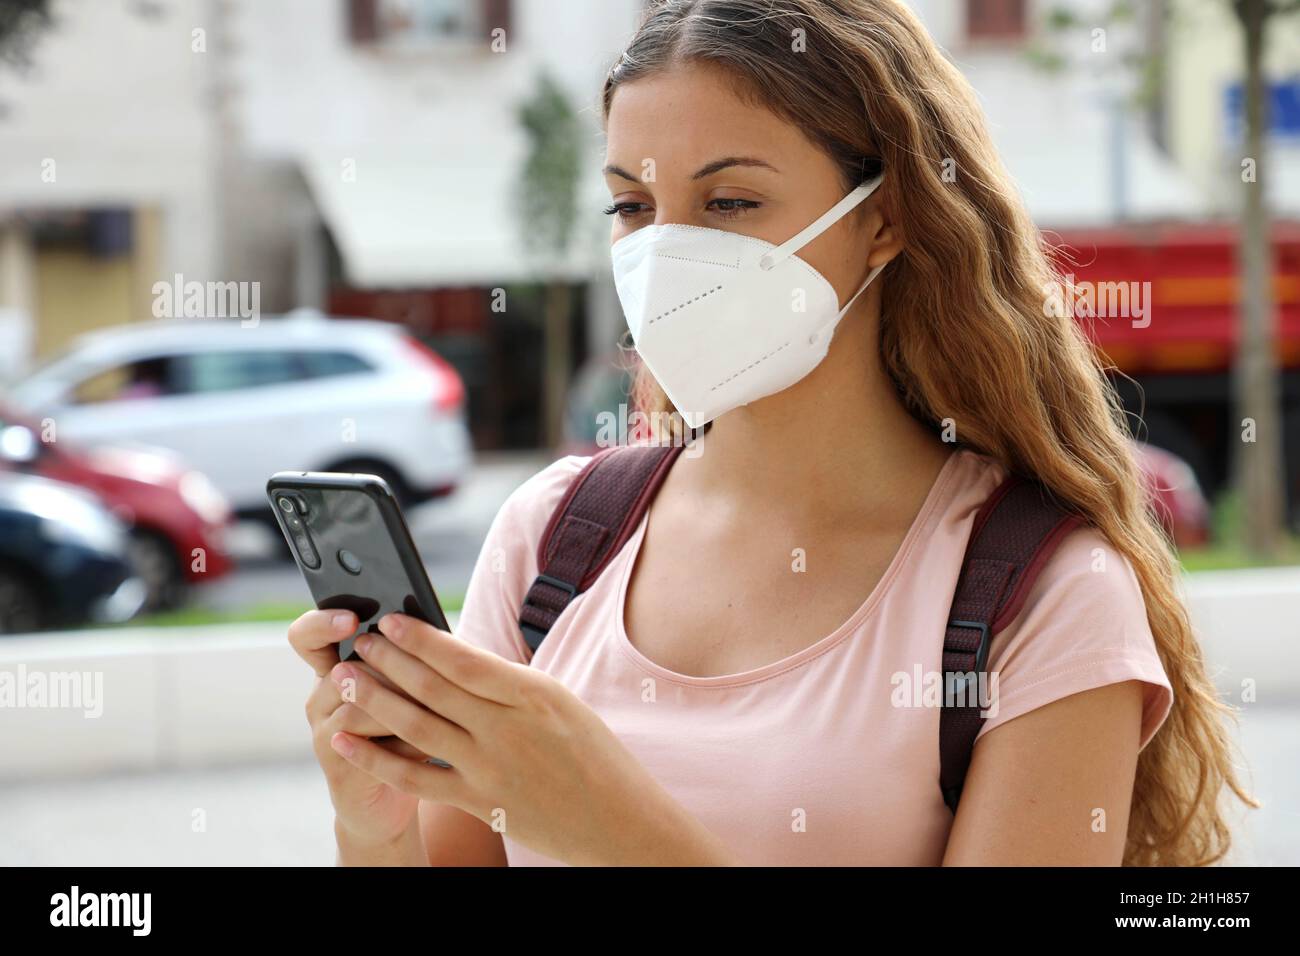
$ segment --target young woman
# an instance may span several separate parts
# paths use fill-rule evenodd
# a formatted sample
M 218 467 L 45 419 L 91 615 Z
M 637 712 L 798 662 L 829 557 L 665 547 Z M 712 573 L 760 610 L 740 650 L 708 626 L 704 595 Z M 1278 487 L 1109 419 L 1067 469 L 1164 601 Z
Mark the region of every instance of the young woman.
M 529 480 L 504 504 L 482 548 L 455 638 L 399 614 L 384 618 L 357 665 L 339 664 L 334 644 L 358 626 L 350 613 L 309 612 L 293 625 L 289 638 L 321 678 L 306 707 L 335 807 L 340 862 L 429 864 L 1204 864 L 1221 859 L 1230 842 L 1219 802 L 1226 789 L 1249 802 L 1233 776 L 1224 716 L 1175 589 L 1176 561 L 1151 515 L 1116 398 L 1073 318 L 1047 306 L 1061 291 L 1039 239 L 993 149 L 971 89 L 899 0 L 670 0 L 655 5 L 607 79 L 603 98 L 614 263 L 624 307 L 648 367 L 643 408 L 671 411 L 662 383 L 692 426 L 708 422 L 700 455 L 679 455 L 640 526 L 591 588 L 568 606 L 533 657 L 516 623 L 547 518 L 586 459 L 565 457 Z M 900 677 L 937 666 L 946 617 L 976 511 L 1009 472 L 1036 479 L 1088 521 L 1062 539 L 1015 619 L 995 639 L 988 667 L 999 677 L 997 712 L 983 722 L 955 818 L 939 794 L 938 714 L 897 695 Z M 816 222 L 825 229 L 796 249 L 805 293 L 831 319 L 829 347 L 775 360 L 720 399 L 709 376 L 769 336 L 775 311 L 756 285 L 731 284 L 727 321 L 754 317 L 720 336 L 721 307 L 702 295 L 676 325 L 654 310 L 677 276 L 654 255 L 724 268 L 735 242 L 781 246 Z

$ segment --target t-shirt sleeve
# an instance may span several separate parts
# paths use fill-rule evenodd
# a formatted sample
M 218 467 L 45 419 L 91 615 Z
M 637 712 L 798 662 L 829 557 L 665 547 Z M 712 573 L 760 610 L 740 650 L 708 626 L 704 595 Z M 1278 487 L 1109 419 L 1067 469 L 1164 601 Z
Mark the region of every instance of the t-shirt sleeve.
M 995 705 L 989 708 L 977 739 L 997 726 L 1044 705 L 1086 690 L 1132 680 L 1141 680 L 1144 694 L 1140 746 L 1144 748 L 1167 718 L 1172 705 L 1173 691 L 1156 649 L 1138 579 L 1129 561 L 1096 529 L 1084 527 L 1068 533 L 1041 571 L 1015 620 L 996 636 L 990 649 L 989 669 L 997 675 Z
M 515 662 L 528 664 L 532 653 L 523 639 L 517 622 L 522 602 L 538 571 L 536 555 L 539 542 L 550 516 L 574 478 L 589 459 L 570 455 L 557 460 L 528 479 L 507 498 L 495 516 L 477 557 L 455 632 L 461 638 Z

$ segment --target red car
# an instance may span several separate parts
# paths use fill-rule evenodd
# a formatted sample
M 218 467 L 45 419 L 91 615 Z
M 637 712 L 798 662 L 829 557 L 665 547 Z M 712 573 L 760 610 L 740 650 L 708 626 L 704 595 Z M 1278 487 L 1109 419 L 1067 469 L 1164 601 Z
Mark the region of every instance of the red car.
M 62 441 L 41 441 L 39 426 L 0 406 L 0 469 L 23 471 L 86 488 L 131 529 L 131 555 L 137 573 L 146 585 L 145 609 L 166 609 L 182 604 L 188 585 L 215 580 L 233 568 L 224 540 L 232 518 L 227 501 L 203 474 L 186 468 L 180 460 L 166 451 L 122 446 L 83 450 L 69 447 Z
M 1209 542 L 1210 508 L 1192 468 L 1180 458 L 1169 451 L 1140 442 L 1134 442 L 1137 458 L 1152 491 L 1154 508 L 1158 517 L 1178 547 L 1185 548 L 1203 546 Z

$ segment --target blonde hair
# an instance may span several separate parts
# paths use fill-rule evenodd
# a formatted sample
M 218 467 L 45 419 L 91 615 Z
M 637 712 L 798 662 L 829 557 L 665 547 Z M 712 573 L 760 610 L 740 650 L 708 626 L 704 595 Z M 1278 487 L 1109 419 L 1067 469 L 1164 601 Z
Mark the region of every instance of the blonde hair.
M 662 0 L 650 6 L 639 29 L 605 80 L 604 118 L 619 85 L 687 61 L 722 67 L 738 80 L 738 92 L 795 124 L 839 164 L 846 190 L 858 184 L 866 164 L 880 160 L 887 173 L 879 192 L 904 236 L 904 250 L 883 273 L 879 345 L 882 362 L 910 413 L 937 429 L 943 418 L 960 422 L 964 444 L 1041 483 L 1085 517 L 1132 564 L 1144 595 L 1151 632 L 1173 689 L 1174 705 L 1166 722 L 1139 756 L 1124 857 L 1125 865 L 1208 865 L 1224 858 L 1231 841 L 1220 798 L 1226 787 L 1247 805 L 1258 806 L 1236 778 L 1226 717 L 1234 712 L 1217 697 L 1175 585 L 1180 566 L 1150 506 L 1150 493 L 1134 458 L 1124 413 L 1099 357 L 1069 312 L 1044 308 L 1046 300 L 1073 301 L 991 143 L 974 91 L 900 0 Z M 634 393 L 644 411 L 671 411 L 667 398 L 643 370 Z M 791 45 L 797 35 L 805 39 L 797 53 Z

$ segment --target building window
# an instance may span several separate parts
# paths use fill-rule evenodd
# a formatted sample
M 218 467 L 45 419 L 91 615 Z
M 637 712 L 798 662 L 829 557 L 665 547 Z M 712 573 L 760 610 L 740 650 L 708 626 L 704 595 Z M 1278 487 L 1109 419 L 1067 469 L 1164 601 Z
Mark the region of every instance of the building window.
M 447 42 L 474 42 L 491 38 L 495 29 L 509 29 L 510 0 L 348 0 L 348 23 L 351 40 L 356 44 L 394 48 L 420 48 Z
M 973 40 L 1022 40 L 1027 34 L 1027 0 L 966 0 L 966 15 L 967 37 Z

